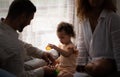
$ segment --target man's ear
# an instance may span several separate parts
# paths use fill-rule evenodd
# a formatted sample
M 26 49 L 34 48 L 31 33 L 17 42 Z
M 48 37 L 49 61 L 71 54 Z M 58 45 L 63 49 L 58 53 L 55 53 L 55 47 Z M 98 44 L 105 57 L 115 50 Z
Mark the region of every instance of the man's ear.
M 20 16 L 20 18 L 26 18 L 27 17 L 26 13 L 22 13 Z
M 19 22 L 21 22 L 26 19 L 26 15 L 27 14 L 23 13 L 22 14 L 18 16 Z

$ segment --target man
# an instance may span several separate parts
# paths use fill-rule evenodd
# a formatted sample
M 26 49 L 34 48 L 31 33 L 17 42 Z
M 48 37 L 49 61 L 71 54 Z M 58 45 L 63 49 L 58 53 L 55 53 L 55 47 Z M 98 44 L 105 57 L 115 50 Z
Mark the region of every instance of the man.
M 51 54 L 45 52 L 41 52 L 43 51 L 36 48 L 29 44 L 25 43 L 18 39 L 18 35 L 17 31 L 22 32 L 24 28 L 25 27 L 30 24 L 30 23 L 34 16 L 35 11 L 36 13 L 36 8 L 31 1 L 27 0 L 14 0 L 10 6 L 9 9 L 7 16 L 5 19 L 1 19 L 0 24 L 0 68 L 1 68 L 17 76 L 18 77 L 42 77 L 47 75 L 51 75 L 53 73 L 54 69 L 55 68 L 51 68 L 47 66 L 46 66 L 29 71 L 25 71 L 24 66 L 25 55 L 28 54 L 26 55 L 32 56 L 37 58 L 41 58 L 45 60 L 45 61 L 49 63 L 49 62 L 53 62 L 54 60 L 51 55 Z
M 17 77 L 8 72 L 2 69 L 0 69 L 0 77 Z

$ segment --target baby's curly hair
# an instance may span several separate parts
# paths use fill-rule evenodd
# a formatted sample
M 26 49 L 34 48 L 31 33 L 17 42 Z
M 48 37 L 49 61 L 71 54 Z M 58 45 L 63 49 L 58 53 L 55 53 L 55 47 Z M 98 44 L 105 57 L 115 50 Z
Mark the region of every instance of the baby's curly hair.
M 64 31 L 66 34 L 71 36 L 71 37 L 75 38 L 75 34 L 73 25 L 69 23 L 65 22 L 63 22 L 63 21 L 59 23 L 57 28 L 57 32 L 59 32 Z

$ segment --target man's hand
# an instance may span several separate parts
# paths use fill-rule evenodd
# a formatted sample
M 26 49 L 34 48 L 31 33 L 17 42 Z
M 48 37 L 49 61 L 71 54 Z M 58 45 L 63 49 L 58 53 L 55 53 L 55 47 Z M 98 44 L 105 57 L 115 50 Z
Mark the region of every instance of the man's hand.
M 43 67 L 44 71 L 44 77 L 54 77 L 55 73 L 54 75 L 54 72 L 56 68 L 55 67 L 45 66 Z
M 44 52 L 42 55 L 42 59 L 43 59 L 49 64 L 51 64 L 55 62 L 55 59 L 54 59 L 52 54 L 47 52 Z

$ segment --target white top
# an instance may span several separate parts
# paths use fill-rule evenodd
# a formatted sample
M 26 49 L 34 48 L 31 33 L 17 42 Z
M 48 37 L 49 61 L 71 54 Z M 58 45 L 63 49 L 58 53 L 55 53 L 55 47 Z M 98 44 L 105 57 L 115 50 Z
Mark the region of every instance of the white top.
M 86 64 L 88 60 L 94 60 L 102 57 L 105 58 L 111 58 L 116 60 L 118 69 L 120 72 L 120 18 L 117 14 L 112 12 L 108 12 L 104 10 L 103 10 L 100 15 L 97 21 L 98 21 L 98 23 L 95 29 L 93 35 L 92 32 L 90 25 L 89 20 L 87 19 L 80 23 L 79 26 L 80 30 L 79 31 L 79 35 L 77 35 L 77 46 L 79 50 L 79 56 L 77 61 L 78 65 L 79 65 L 83 64 L 82 65 Z
M 31 46 L 33 45 L 28 44 L 23 42 L 18 39 L 18 35 L 16 31 L 14 30 L 9 26 L 5 24 L 0 21 L 0 67 L 12 73 L 13 74 L 14 74 L 18 77 L 34 77 L 38 76 L 43 77 L 44 73 L 43 69 L 41 68 L 35 70 L 29 71 L 25 71 L 24 68 L 24 64 L 25 56 L 26 54 L 34 56 L 39 56 L 36 54 L 41 54 L 42 56 L 42 51 L 34 47 Z

